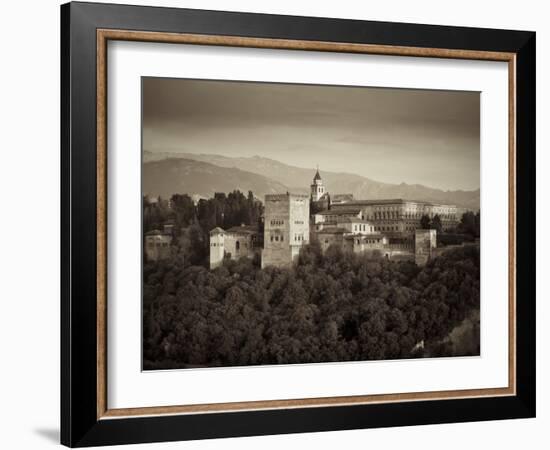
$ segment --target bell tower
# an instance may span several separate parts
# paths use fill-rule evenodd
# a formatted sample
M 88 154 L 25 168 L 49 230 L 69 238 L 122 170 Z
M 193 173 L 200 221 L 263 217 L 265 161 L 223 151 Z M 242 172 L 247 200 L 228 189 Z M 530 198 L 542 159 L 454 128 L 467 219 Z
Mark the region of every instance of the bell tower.
M 322 179 L 319 173 L 318 167 L 315 175 L 313 179 L 313 183 L 311 185 L 311 200 L 314 201 L 319 201 L 319 200 L 325 193 L 325 187 L 324 187 Z

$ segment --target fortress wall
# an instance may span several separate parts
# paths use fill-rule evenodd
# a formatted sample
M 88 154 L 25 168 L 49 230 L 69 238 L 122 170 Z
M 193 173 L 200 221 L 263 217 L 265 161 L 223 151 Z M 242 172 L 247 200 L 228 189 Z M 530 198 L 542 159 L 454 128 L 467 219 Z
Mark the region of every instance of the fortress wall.
M 466 242 L 459 245 L 449 245 L 447 246 L 434 248 L 432 251 L 432 257 L 436 257 L 453 250 L 462 248 L 467 247 L 478 247 L 479 249 L 479 242 L 476 243 L 472 242 Z
M 225 237 L 225 252 L 230 254 L 232 259 L 236 260 L 242 257 L 254 257 L 253 245 L 251 235 L 231 233 L 227 233 Z M 237 249 L 237 241 L 239 245 Z
M 436 239 L 436 230 L 416 230 L 415 235 L 415 261 L 417 265 L 421 266 L 426 264 L 428 260 L 432 258 L 434 250 L 437 244 Z

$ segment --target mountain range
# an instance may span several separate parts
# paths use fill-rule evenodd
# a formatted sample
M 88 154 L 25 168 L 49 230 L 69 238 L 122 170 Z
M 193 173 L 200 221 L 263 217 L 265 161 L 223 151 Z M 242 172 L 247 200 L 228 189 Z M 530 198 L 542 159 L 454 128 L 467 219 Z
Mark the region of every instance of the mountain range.
M 219 155 L 170 152 L 155 153 L 144 150 L 143 159 L 143 191 L 146 195 L 168 197 L 175 193 L 187 193 L 195 197 L 211 197 L 216 192 L 229 192 L 236 189 L 246 192 L 251 189 L 257 197 L 263 199 L 264 194 L 290 192 L 307 193 L 316 170 L 291 166 L 272 159 L 258 156 L 248 157 L 228 157 Z M 321 170 L 321 175 L 326 188 L 331 194 L 350 193 L 357 199 L 384 199 L 397 198 L 453 204 L 465 209 L 478 210 L 480 202 L 480 190 L 441 190 L 417 184 L 399 184 L 383 183 L 355 174 Z

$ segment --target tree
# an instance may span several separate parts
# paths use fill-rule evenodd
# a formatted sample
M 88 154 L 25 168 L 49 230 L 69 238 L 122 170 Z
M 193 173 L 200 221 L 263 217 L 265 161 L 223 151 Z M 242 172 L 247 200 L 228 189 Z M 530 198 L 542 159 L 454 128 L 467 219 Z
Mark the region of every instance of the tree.
M 479 237 L 480 233 L 480 210 L 475 214 L 471 211 L 467 211 L 462 215 L 461 220 L 458 226 L 459 231 L 463 233 L 468 234 L 474 238 Z
M 422 215 L 420 222 L 420 225 L 422 229 L 430 229 L 431 223 L 430 219 L 428 215 Z
M 261 202 L 255 198 L 252 191 L 248 191 L 248 197 L 238 190 L 235 190 L 227 195 L 224 193 L 215 193 L 214 198 L 198 200 L 196 216 L 203 229 L 208 231 L 217 226 L 221 227 L 225 229 L 243 224 L 248 225 L 257 225 L 260 221 L 263 211 L 263 206 Z
M 443 228 L 440 216 L 437 213 L 433 218 L 431 222 L 430 227 L 431 229 L 435 229 L 437 232 L 439 234 L 443 232 Z
M 152 199 L 144 195 L 142 204 L 143 206 L 143 231 L 145 233 L 154 229 L 161 229 L 164 223 L 171 219 L 172 213 L 168 206 L 168 202 L 160 197 Z
M 193 201 L 189 195 L 185 194 L 174 194 L 171 198 L 172 209 L 175 215 L 176 223 L 175 222 L 177 233 L 183 227 L 185 227 L 192 223 L 196 217 L 196 212 L 195 205 Z
M 312 215 L 312 216 L 324 210 L 323 206 L 318 202 L 312 201 L 310 198 L 310 215 Z

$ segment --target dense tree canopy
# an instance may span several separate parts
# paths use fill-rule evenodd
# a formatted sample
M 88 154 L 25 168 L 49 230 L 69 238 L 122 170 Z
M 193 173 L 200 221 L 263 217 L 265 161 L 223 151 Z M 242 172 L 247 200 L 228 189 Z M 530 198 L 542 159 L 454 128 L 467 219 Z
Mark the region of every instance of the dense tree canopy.
M 480 235 L 480 210 L 476 213 L 469 211 L 463 214 L 460 222 L 457 228 L 458 231 L 469 235 L 478 239 Z
M 206 366 L 218 366 L 386 359 L 479 353 L 479 336 L 472 338 L 473 346 L 455 345 L 449 338 L 451 331 L 471 318 L 479 308 L 479 250 L 474 247 L 458 249 L 440 256 L 421 268 L 410 262 L 394 262 L 383 259 L 369 259 L 363 255 L 344 252 L 339 247 L 330 247 L 323 255 L 317 243 L 313 243 L 303 249 L 295 266 L 289 269 L 268 268 L 261 270 L 253 260 L 228 261 L 221 267 L 212 271 L 194 264 L 188 257 L 172 259 L 144 264 L 143 321 L 143 345 L 144 365 L 145 369 Z M 415 345 L 424 340 L 425 348 Z M 479 333 L 479 327 L 469 327 L 475 332 Z
M 143 199 L 144 232 L 157 228 L 162 228 L 163 224 L 169 221 L 174 223 L 177 234 L 190 225 L 196 222 L 207 232 L 216 227 L 228 228 L 242 224 L 253 225 L 259 224 L 263 210 L 263 204 L 253 196 L 253 192 L 249 191 L 247 197 L 237 189 L 229 194 L 221 193 L 215 193 L 213 198 L 199 200 L 196 204 L 188 194 L 174 194 L 169 201 L 161 198 L 150 199 L 147 195 Z
M 421 218 L 420 223 L 420 228 L 423 229 L 433 229 L 437 231 L 437 233 L 442 233 L 443 231 L 443 227 L 442 223 L 441 218 L 438 214 L 436 214 L 430 219 L 429 215 L 424 214 Z
M 442 233 L 443 231 L 443 227 L 441 219 L 439 215 L 437 214 L 435 214 L 431 221 L 430 227 L 431 229 L 435 229 L 437 232 L 438 233 Z
M 436 214 L 431 218 L 427 215 L 422 215 L 420 222 L 420 229 L 433 229 L 437 231 L 437 246 L 460 245 L 465 242 L 469 242 L 473 241 L 480 236 L 480 210 L 476 213 L 469 211 L 462 214 L 460 221 L 456 227 L 444 229 L 440 215 Z
M 159 197 L 158 199 L 151 199 L 147 196 L 143 196 L 143 229 L 144 233 L 154 229 L 160 229 L 164 223 L 168 221 L 173 217 L 167 201 Z
M 425 214 L 423 215 L 422 216 L 420 222 L 420 228 L 423 229 L 430 229 L 431 227 L 431 221 L 429 216 Z

